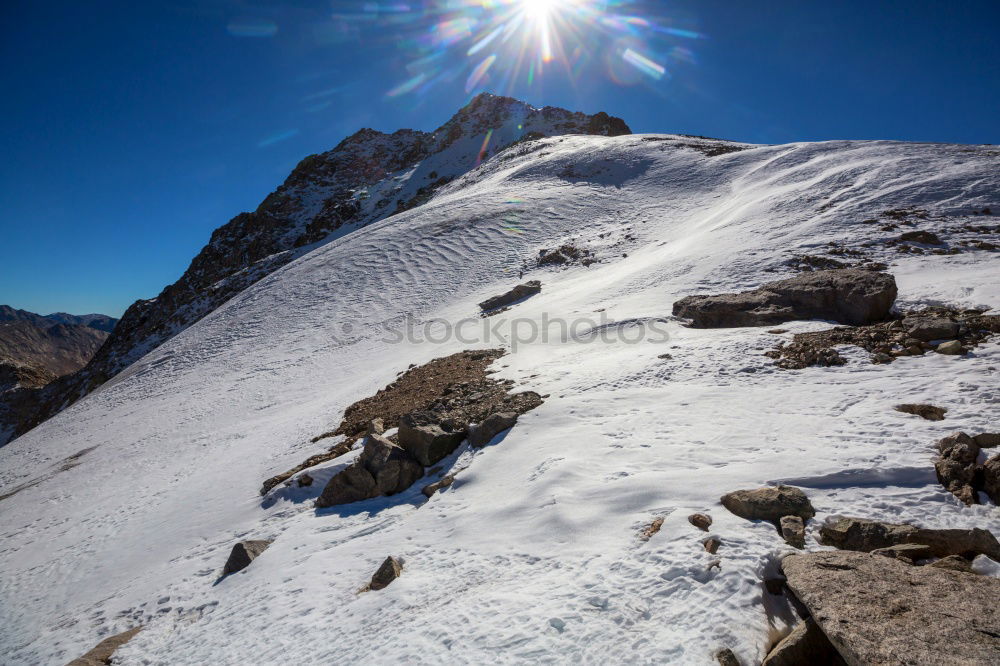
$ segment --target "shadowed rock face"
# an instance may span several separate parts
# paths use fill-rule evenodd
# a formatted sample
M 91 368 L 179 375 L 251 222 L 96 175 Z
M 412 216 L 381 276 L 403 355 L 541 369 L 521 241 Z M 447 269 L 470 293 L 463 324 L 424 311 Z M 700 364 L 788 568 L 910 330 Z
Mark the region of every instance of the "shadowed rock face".
M 367 437 L 364 448 L 357 461 L 341 471 L 328 482 L 315 504 L 317 508 L 326 508 L 381 496 L 395 494 L 407 489 L 417 480 L 424 476 L 424 467 L 404 449 L 380 435 L 371 434 Z
M 1000 579 L 929 567 L 915 567 L 899 560 L 868 553 L 835 551 L 792 555 L 782 561 L 787 584 L 846 662 L 850 664 L 937 664 L 990 665 L 1000 663 L 1000 606 L 996 601 L 1000 592 Z
M 270 540 L 249 540 L 235 544 L 225 565 L 223 571 L 223 577 L 244 569 L 274 542 Z
M 897 295 L 897 289 L 894 278 L 889 274 L 856 269 L 807 272 L 792 278 L 766 284 L 752 291 L 717 295 L 687 296 L 673 304 L 673 314 L 691 321 L 692 326 L 700 328 L 762 326 L 803 319 L 825 319 L 853 325 L 862 325 L 883 320 L 887 317 Z

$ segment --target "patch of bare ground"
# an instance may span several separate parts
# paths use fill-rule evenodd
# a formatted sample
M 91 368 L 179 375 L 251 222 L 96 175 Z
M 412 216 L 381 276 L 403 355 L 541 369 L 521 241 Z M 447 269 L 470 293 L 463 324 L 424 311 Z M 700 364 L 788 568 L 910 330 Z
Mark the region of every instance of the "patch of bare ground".
M 325 452 L 312 456 L 299 465 L 264 482 L 261 495 L 305 469 L 340 456 L 351 450 L 356 441 L 364 435 L 373 420 L 380 419 L 386 429 L 397 427 L 402 416 L 419 411 L 432 411 L 439 419 L 467 423 L 478 423 L 493 413 L 508 411 L 523 413 L 541 404 L 543 398 L 534 392 L 508 393 L 514 381 L 493 379 L 488 370 L 491 364 L 506 353 L 503 349 L 469 350 L 433 360 L 421 366 L 411 366 L 394 381 L 373 395 L 359 400 L 346 408 L 342 422 L 336 429 L 322 434 L 311 440 L 315 442 L 343 434 L 344 440 Z
M 871 353 L 872 363 L 889 363 L 902 356 L 919 356 L 936 349 L 942 353 L 948 353 L 935 340 L 947 338 L 949 342 L 956 341 L 960 344 L 961 353 L 976 346 L 1000 330 L 1000 315 L 986 315 L 978 310 L 960 310 L 942 307 L 934 307 L 923 310 L 904 313 L 896 320 L 863 326 L 841 326 L 821 331 L 795 334 L 791 343 L 782 343 L 764 354 L 776 361 L 777 366 L 784 369 L 800 369 L 811 366 L 823 367 L 843 365 L 847 362 L 834 348 L 839 345 L 855 345 Z M 931 333 L 932 337 L 922 333 L 934 326 L 941 327 L 950 334 Z

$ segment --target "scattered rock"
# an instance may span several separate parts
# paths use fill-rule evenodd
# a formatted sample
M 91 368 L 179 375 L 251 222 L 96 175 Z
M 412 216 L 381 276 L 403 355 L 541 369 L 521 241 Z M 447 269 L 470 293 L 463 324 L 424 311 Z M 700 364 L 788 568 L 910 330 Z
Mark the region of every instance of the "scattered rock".
M 570 244 L 564 244 L 558 248 L 550 250 L 546 249 L 540 250 L 537 262 L 538 266 L 564 265 L 576 263 L 588 266 L 597 261 L 592 255 L 590 250 L 579 248 Z
M 721 502 L 728 510 L 736 515 L 749 520 L 766 520 L 778 526 L 782 516 L 797 516 L 805 520 L 814 516 L 815 512 L 809 500 L 803 491 L 796 487 L 780 485 L 775 487 L 764 487 L 753 490 L 741 490 L 728 493 L 721 498 Z
M 480 303 L 479 306 L 484 312 L 494 310 L 508 306 L 529 297 L 541 292 L 541 282 L 537 280 L 533 280 L 523 284 L 517 285 L 506 293 L 492 297 Z
M 651 524 L 644 528 L 641 534 L 641 539 L 645 541 L 650 539 L 654 535 L 659 532 L 664 522 L 664 517 L 658 517 L 653 520 Z
M 708 530 L 712 523 L 712 518 L 706 514 L 696 513 L 688 517 L 688 521 L 694 526 L 704 531 L 708 531 Z
M 949 339 L 958 336 L 961 328 L 960 324 L 947 317 L 932 316 L 918 316 L 906 317 L 902 322 L 909 338 L 926 342 L 934 340 Z
M 940 559 L 927 566 L 936 568 L 972 574 L 977 573 L 972 569 L 970 561 L 965 558 L 958 555 L 951 555 Z
M 921 230 L 905 232 L 899 236 L 898 240 L 904 242 L 913 242 L 931 245 L 943 245 L 943 241 L 935 233 Z
M 227 576 L 244 569 L 273 543 L 273 540 L 250 540 L 237 543 L 233 547 L 223 570 L 223 576 Z
M 1000 590 L 1000 578 L 961 576 L 932 567 L 915 567 L 895 559 L 856 552 L 827 551 L 787 556 L 782 563 L 790 589 L 808 609 L 817 624 L 848 664 L 1000 664 L 1000 606 L 996 603 Z
M 401 447 L 380 435 L 371 435 L 366 438 L 365 446 L 358 460 L 331 478 L 315 503 L 317 509 L 350 503 L 383 495 L 391 495 L 404 491 L 425 474 L 423 466 Z
M 505 430 L 512 428 L 516 423 L 519 415 L 515 412 L 502 412 L 492 414 L 478 424 L 469 428 L 468 437 L 470 445 L 477 448 L 485 446 L 490 441 L 497 435 Z
M 796 515 L 794 516 L 783 516 L 780 520 L 780 528 L 782 536 L 787 543 L 795 548 L 802 549 L 805 547 L 805 527 L 803 519 Z
M 1000 434 L 996 433 L 982 433 L 974 436 L 973 438 L 976 444 L 981 448 L 991 448 L 1000 446 Z
M 404 416 L 400 419 L 398 437 L 400 446 L 424 466 L 432 465 L 449 455 L 458 447 L 465 438 L 466 434 L 464 427 L 448 419 L 441 419 L 432 411 L 418 411 Z
M 965 350 L 960 341 L 956 340 L 950 340 L 939 344 L 935 349 L 935 352 L 946 355 L 961 355 L 965 353 Z
M 702 542 L 705 550 L 711 554 L 715 554 L 718 550 L 721 545 L 721 540 L 714 537 L 710 537 Z
M 936 421 L 943 420 L 948 409 L 926 404 L 901 404 L 894 407 L 895 410 L 901 412 L 919 416 L 927 420 Z
M 820 540 L 822 544 L 846 550 L 868 552 L 901 544 L 921 544 L 929 547 L 933 556 L 942 557 L 955 554 L 969 556 L 983 554 L 1000 563 L 1000 544 L 991 532 L 980 529 L 926 529 L 907 524 L 897 524 L 847 517 L 835 520 L 820 527 Z
M 447 475 L 439 480 L 423 487 L 422 492 L 425 496 L 429 498 L 435 494 L 439 490 L 443 488 L 449 487 L 454 483 L 455 475 Z
M 393 556 L 388 556 L 373 576 L 369 585 L 369 590 L 380 590 L 385 588 L 401 575 L 402 571 L 402 562 Z
M 688 296 L 674 303 L 673 314 L 690 320 L 693 327 L 704 328 L 772 325 L 797 319 L 827 319 L 855 325 L 867 324 L 885 319 L 896 297 L 897 289 L 894 278 L 889 274 L 856 269 L 805 272 L 795 277 L 766 284 L 753 291 L 716 295 Z
M 978 500 L 976 492 L 977 470 L 977 461 L 980 449 L 973 439 L 963 432 L 958 432 L 941 439 L 937 445 L 940 456 L 933 462 L 938 480 L 946 489 L 968 505 L 977 504 Z
M 85 654 L 71 661 L 67 666 L 104 666 L 112 663 L 112 658 L 117 649 L 126 643 L 143 629 L 142 625 L 106 638 Z
M 741 666 L 741 663 L 734 653 L 729 648 L 725 648 L 718 651 L 715 656 L 720 666 Z
M 795 627 L 792 632 L 772 648 L 760 666 L 801 666 L 805 665 L 814 666 L 846 666 L 846 663 L 814 620 L 810 617 Z

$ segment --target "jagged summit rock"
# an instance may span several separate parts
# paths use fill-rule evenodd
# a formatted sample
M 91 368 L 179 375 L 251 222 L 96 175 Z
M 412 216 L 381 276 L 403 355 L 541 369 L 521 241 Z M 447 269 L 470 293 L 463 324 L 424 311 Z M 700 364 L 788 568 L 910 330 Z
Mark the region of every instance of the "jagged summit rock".
M 480 162 L 518 142 L 568 134 L 614 136 L 632 134 L 623 120 L 600 113 L 589 115 L 554 107 L 536 108 L 512 98 L 482 92 L 434 132 L 404 129 L 388 134 L 368 128 L 357 131 L 329 151 L 303 158 L 283 183 L 253 211 L 241 213 L 214 231 L 209 242 L 196 256 L 183 276 L 154 298 L 138 301 L 128 308 L 109 339 L 84 369 L 74 376 L 52 383 L 45 391 L 24 396 L 29 400 L 6 430 L 17 437 L 102 384 L 143 355 L 196 322 L 242 290 L 291 261 L 310 246 L 343 229 L 361 227 L 423 204 L 445 185 L 476 167 Z M 0 437 L 6 431 L 0 423 Z

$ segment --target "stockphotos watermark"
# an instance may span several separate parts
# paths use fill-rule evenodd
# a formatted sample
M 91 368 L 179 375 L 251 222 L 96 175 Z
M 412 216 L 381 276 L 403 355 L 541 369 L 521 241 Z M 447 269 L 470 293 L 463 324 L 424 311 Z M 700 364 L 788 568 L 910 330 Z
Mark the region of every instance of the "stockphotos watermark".
M 334 341 L 340 344 L 352 344 L 375 333 L 380 342 L 387 344 L 445 344 L 455 341 L 468 345 L 483 344 L 498 344 L 509 346 L 514 351 L 523 346 L 541 344 L 661 344 L 670 341 L 666 318 L 633 318 L 622 320 L 612 320 L 602 311 L 598 316 L 567 319 L 543 313 L 540 318 L 470 317 L 455 321 L 443 318 L 419 319 L 409 313 L 360 330 L 349 322 L 335 326 Z

